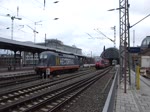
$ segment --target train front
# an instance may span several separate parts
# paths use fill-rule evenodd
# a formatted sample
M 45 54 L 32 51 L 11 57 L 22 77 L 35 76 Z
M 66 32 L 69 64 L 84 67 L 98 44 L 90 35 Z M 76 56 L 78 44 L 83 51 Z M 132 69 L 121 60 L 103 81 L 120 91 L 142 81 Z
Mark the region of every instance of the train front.
M 105 60 L 101 59 L 95 63 L 95 67 L 96 69 L 100 69 L 105 67 L 104 62 L 104 61 Z
M 50 69 L 48 67 L 48 54 L 45 52 L 44 52 L 40 54 L 39 61 L 36 67 L 35 68 L 36 74 L 43 75 L 50 74 Z

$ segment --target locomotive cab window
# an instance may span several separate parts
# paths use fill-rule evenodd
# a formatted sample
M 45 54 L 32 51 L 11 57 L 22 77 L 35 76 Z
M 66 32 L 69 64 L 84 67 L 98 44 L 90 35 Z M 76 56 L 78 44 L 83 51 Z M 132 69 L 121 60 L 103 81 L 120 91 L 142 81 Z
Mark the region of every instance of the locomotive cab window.
M 40 59 L 47 59 L 47 54 L 41 54 L 40 57 Z
M 46 65 L 47 63 L 47 54 L 41 54 L 40 57 L 39 61 L 39 65 Z
M 51 53 L 48 57 L 47 62 L 48 62 L 47 66 L 54 66 L 55 64 L 56 56 L 55 55 L 51 55 Z

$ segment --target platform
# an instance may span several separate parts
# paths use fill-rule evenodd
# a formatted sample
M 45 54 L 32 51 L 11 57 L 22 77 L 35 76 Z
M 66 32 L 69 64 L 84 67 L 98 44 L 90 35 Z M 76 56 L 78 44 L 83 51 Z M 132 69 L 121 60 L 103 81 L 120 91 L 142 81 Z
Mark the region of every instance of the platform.
M 121 81 L 121 82 L 118 87 L 116 95 L 115 103 L 114 108 L 114 112 L 150 112 L 150 79 L 145 78 L 141 76 L 140 77 L 140 89 L 138 90 L 136 89 L 135 82 L 135 74 L 132 70 L 131 73 L 131 84 L 130 86 L 128 82 L 127 85 L 126 93 L 124 93 L 124 82 Z
M 17 66 L 16 70 L 9 70 L 6 68 L 0 68 L 0 78 L 5 77 L 10 77 L 22 75 L 33 74 L 36 72 L 34 71 L 33 67 L 20 67 L 22 68 L 18 67 Z
M 7 72 L 13 72 L 20 71 L 33 70 L 35 68 L 32 66 L 28 66 L 24 67 L 16 67 L 16 69 L 15 71 L 13 67 L 12 66 L 11 70 L 7 70 L 9 69 L 5 67 L 6 68 L 2 67 L 0 69 L 0 73 Z

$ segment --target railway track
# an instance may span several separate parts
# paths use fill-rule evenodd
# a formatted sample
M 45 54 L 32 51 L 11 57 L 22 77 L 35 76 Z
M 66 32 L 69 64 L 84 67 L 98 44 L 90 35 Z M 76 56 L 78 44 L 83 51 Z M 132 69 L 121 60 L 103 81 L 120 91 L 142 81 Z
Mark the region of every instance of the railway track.
M 0 88 L 3 88 L 9 86 L 13 86 L 13 85 L 25 83 L 33 81 L 40 79 L 40 76 L 39 75 L 31 74 L 26 76 L 20 77 L 19 78 L 17 77 L 18 78 L 15 77 L 12 78 L 7 80 L 7 78 L 4 79 L 6 80 L 2 80 L 1 78 L 0 84 Z
M 46 79 L 42 80 L 42 79 L 35 81 L 29 83 L 28 81 L 28 83 L 16 85 L 11 87 L 3 88 L 0 89 L 0 96 L 10 94 L 14 94 L 12 93 L 20 90 L 29 89 L 27 88 L 32 88 L 42 85 L 47 85 L 51 83 L 51 85 L 54 85 L 58 83 L 70 80 L 74 78 L 79 77 L 85 75 L 90 72 L 94 71 L 94 69 L 89 69 L 91 70 L 82 71 L 71 74 L 66 74 L 60 78 L 47 79 L 45 80 Z
M 39 85 L 39 84 L 43 85 L 49 83 L 50 80 L 51 84 L 52 82 L 57 81 L 58 81 L 58 83 L 62 81 L 70 80 L 70 79 L 84 75 L 88 73 L 89 72 L 91 72 L 95 70 L 93 69 L 85 69 L 87 70 L 77 72 L 70 74 L 65 74 L 60 76 L 60 78 L 55 77 L 52 79 L 41 80 L 41 78 L 37 79 L 35 80 L 37 81 L 31 80 L 33 79 L 25 80 L 24 79 L 23 83 L 19 82 L 21 83 L 16 83 L 16 79 L 14 82 L 14 80 L 11 82 L 11 79 L 10 82 L 12 83 L 13 83 L 12 85 L 8 83 L 9 84 L 5 83 L 7 84 L 4 83 L 4 85 L 2 84 L 1 86 L 4 88 L 0 88 L 0 95 L 6 94 L 12 92 L 19 90 L 25 89 L 29 87 L 34 87 Z M 7 85 L 9 86 L 4 86 Z M 2 81 L 1 83 L 3 83 Z
M 60 106 L 64 105 L 64 103 L 68 101 L 76 95 L 78 94 L 86 88 L 91 84 L 95 82 L 101 76 L 97 75 L 103 72 L 101 71 L 96 71 L 96 72 L 88 74 L 85 72 L 80 76 L 75 75 L 74 77 L 70 77 L 66 79 L 65 78 L 63 79 L 52 82 L 48 82 L 31 86 L 18 89 L 10 91 L 1 92 L 0 103 L 0 112 L 9 111 L 13 112 L 12 111 L 16 112 L 21 111 L 25 112 L 30 111 L 37 111 L 37 109 L 44 111 L 44 109 L 50 111 L 54 110 L 53 111 L 57 110 Z M 44 105 L 45 106 L 46 104 L 46 109 L 42 106 Z M 66 85 L 66 83 L 63 83 L 67 81 L 68 81 Z M 48 103 L 51 102 L 50 104 Z
M 34 81 L 41 79 L 40 75 L 36 75 L 35 72 L 26 72 L 28 73 L 25 72 L 23 73 L 8 75 L 0 76 L 0 88 L 5 88 L 9 86 L 12 86 L 20 84 L 29 82 Z M 90 69 L 85 68 L 87 69 L 83 69 L 79 71 L 85 71 Z

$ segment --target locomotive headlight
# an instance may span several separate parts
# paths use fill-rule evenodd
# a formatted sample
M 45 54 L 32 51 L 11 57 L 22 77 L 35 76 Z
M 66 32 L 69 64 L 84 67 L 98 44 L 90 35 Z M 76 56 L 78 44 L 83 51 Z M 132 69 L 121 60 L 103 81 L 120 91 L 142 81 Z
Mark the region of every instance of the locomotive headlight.
M 50 68 L 47 68 L 46 71 L 46 75 L 50 75 Z

